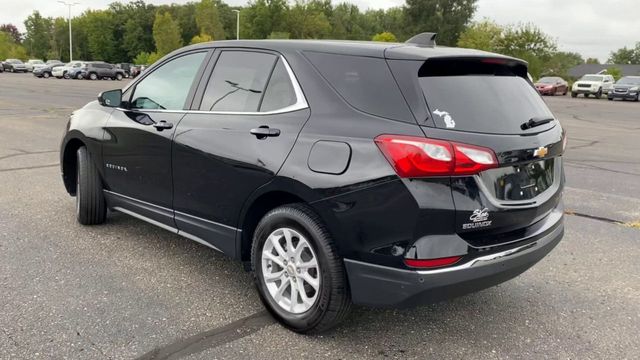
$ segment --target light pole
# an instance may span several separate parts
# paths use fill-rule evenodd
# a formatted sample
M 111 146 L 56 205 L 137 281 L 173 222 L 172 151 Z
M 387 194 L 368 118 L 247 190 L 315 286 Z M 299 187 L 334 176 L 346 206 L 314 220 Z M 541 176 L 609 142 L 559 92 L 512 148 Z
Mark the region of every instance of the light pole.
M 237 20 L 236 29 L 237 40 L 239 40 L 240 28 L 239 30 L 240 22 L 240 10 L 233 10 L 231 11 L 236 12 L 237 16 Z
M 69 58 L 70 63 L 73 59 L 72 40 L 72 35 L 71 14 L 71 7 L 75 5 L 78 5 L 80 3 L 76 2 L 72 3 L 60 0 L 58 0 L 58 2 L 66 6 L 68 6 L 68 13 L 69 33 L 69 52 L 70 60 Z

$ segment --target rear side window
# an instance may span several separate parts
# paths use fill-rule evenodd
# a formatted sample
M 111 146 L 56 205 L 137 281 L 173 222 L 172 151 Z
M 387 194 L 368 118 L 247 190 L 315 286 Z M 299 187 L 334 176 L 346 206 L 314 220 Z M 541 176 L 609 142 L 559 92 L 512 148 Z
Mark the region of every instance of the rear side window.
M 295 92 L 288 73 L 281 59 L 279 59 L 274 69 L 265 92 L 260 109 L 261 112 L 267 112 L 282 109 L 295 104 L 296 100 Z
M 201 105 L 199 110 L 210 111 L 257 112 L 264 94 L 266 86 L 277 59 L 275 55 L 257 52 L 233 51 L 224 51 L 220 55 L 206 88 Z
M 305 52 L 305 55 L 331 85 L 350 105 L 359 110 L 370 114 L 391 119 L 409 122 L 415 122 L 401 93 L 384 59 L 378 58 L 311 52 Z
M 436 127 L 472 132 L 502 134 L 517 134 L 541 132 L 555 125 L 551 123 L 523 131 L 520 126 L 533 118 L 554 118 L 547 106 L 526 78 L 526 68 L 520 64 L 511 65 L 494 63 L 492 59 L 486 60 L 458 60 L 444 59 L 442 60 L 426 61 L 419 70 L 419 82 Z

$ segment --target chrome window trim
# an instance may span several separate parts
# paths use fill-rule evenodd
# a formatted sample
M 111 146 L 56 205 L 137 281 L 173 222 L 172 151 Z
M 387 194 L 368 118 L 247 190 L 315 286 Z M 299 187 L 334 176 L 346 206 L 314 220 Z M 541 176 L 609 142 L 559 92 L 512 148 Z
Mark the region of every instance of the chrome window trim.
M 289 106 L 279 109 L 263 112 L 258 111 L 254 112 L 224 111 L 215 111 L 193 110 L 190 109 L 186 110 L 173 110 L 151 109 L 123 109 L 119 107 L 116 109 L 123 111 L 139 110 L 151 113 L 174 113 L 197 114 L 228 115 L 268 115 L 281 114 L 300 110 L 308 108 L 308 103 L 294 73 L 286 59 L 282 55 L 278 55 L 280 59 L 283 63 L 288 74 L 296 97 L 296 102 Z

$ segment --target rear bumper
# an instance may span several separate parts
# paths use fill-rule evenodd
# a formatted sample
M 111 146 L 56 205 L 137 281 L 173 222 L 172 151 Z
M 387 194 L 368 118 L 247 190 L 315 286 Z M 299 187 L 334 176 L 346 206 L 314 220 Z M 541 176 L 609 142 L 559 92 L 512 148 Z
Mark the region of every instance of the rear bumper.
M 524 272 L 548 254 L 560 241 L 564 233 L 563 217 L 560 219 L 554 229 L 537 239 L 524 245 L 515 245 L 511 248 L 479 257 L 459 265 L 440 269 L 426 270 L 405 270 L 345 259 L 345 264 L 349 279 L 353 303 L 370 306 L 393 307 L 409 307 L 421 304 L 437 302 L 484 289 L 511 279 Z

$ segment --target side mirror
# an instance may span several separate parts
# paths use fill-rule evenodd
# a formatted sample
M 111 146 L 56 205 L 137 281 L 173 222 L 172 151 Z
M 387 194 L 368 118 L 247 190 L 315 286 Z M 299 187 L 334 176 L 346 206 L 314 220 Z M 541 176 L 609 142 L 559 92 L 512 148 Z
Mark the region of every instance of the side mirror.
M 103 92 L 98 95 L 98 100 L 100 105 L 108 107 L 120 107 L 122 100 L 122 89 L 117 89 Z

